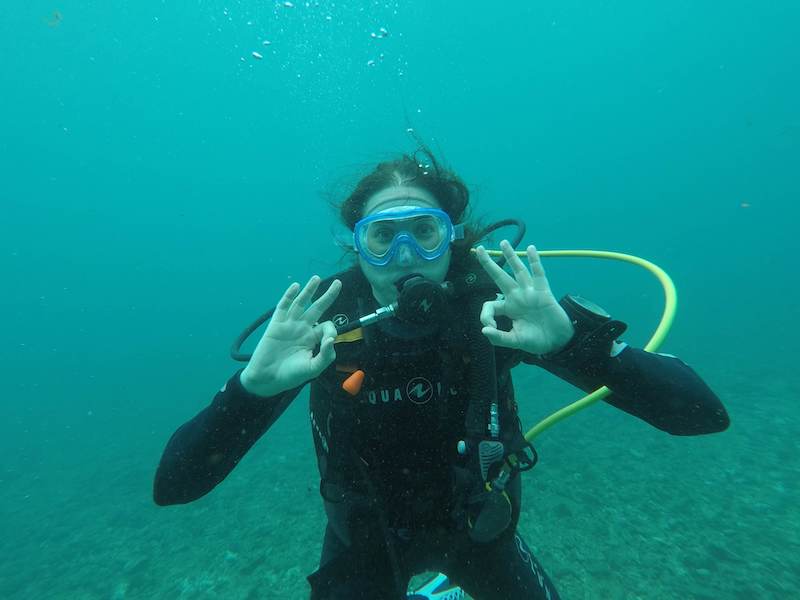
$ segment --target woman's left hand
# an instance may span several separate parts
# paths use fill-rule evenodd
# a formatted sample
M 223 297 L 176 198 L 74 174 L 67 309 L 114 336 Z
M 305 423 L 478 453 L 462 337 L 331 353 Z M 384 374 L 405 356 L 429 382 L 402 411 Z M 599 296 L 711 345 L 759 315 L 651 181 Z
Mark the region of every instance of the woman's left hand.
M 480 263 L 497 285 L 503 296 L 496 300 L 484 302 L 480 317 L 483 327 L 482 332 L 493 345 L 521 350 L 534 354 L 545 354 L 555 352 L 563 348 L 573 336 L 574 328 L 568 316 L 553 295 L 536 249 L 533 245 L 528 246 L 527 255 L 530 271 L 522 262 L 508 241 L 503 240 L 500 245 L 504 256 L 513 273 L 513 277 L 496 264 L 481 245 L 477 250 L 477 256 Z M 496 316 L 507 316 L 513 323 L 510 331 L 498 330 Z

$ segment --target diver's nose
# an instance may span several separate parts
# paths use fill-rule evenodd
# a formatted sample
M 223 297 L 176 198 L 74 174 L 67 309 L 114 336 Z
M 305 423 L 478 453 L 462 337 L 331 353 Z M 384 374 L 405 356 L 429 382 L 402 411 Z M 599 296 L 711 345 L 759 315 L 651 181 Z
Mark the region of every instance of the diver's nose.
M 408 244 L 404 243 L 398 249 L 395 259 L 397 264 L 403 267 L 412 265 L 414 262 L 414 253 Z

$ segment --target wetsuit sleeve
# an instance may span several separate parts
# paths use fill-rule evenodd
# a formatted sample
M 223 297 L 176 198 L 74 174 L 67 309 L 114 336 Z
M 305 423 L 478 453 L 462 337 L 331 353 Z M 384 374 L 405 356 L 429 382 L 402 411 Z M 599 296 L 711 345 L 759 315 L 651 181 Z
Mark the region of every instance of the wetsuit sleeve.
M 587 392 L 605 385 L 614 392 L 604 401 L 647 422 L 657 428 L 674 435 L 698 435 L 724 431 L 729 426 L 729 417 L 719 398 L 691 368 L 678 358 L 668 355 L 652 353 L 637 348 L 627 347 L 615 356 L 609 356 L 603 365 L 595 365 L 592 373 L 580 372 L 563 365 L 555 365 L 539 357 L 525 354 L 523 362 L 539 365 Z
M 238 371 L 215 396 L 211 404 L 192 419 L 180 427 L 172 436 L 166 446 L 156 473 L 154 484 L 154 499 L 157 505 L 183 504 L 198 499 L 210 491 L 228 475 L 252 446 L 280 416 L 300 391 L 299 387 L 275 396 L 266 398 L 250 394 L 241 385 Z

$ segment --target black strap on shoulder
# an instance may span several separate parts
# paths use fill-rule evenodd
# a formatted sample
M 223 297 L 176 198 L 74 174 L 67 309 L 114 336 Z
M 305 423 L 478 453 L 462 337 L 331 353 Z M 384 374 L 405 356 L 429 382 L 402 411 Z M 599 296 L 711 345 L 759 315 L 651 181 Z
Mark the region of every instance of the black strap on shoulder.
M 481 332 L 479 317 L 484 302 L 493 298 L 498 291 L 495 283 L 480 265 L 474 256 L 471 255 L 464 259 L 458 270 L 450 274 L 449 281 L 452 286 L 451 292 L 457 300 L 457 305 L 463 307 L 458 318 L 453 319 L 450 341 L 455 348 L 461 348 L 469 363 L 466 385 L 470 395 L 465 421 L 467 437 L 481 439 L 488 436 L 487 427 L 491 406 L 497 403 L 497 375 L 494 348 L 489 341 Z

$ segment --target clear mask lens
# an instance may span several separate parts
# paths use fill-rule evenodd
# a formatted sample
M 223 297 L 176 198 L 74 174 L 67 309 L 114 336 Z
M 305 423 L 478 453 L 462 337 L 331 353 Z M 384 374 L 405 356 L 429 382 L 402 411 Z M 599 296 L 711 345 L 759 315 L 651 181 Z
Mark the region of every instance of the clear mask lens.
M 382 265 L 390 261 L 403 245 L 408 246 L 424 259 L 431 260 L 441 256 L 454 238 L 454 229 L 447 214 L 438 209 L 416 207 L 402 208 L 398 210 L 391 210 L 366 217 L 356 224 L 354 235 L 356 248 L 362 257 L 373 264 Z

